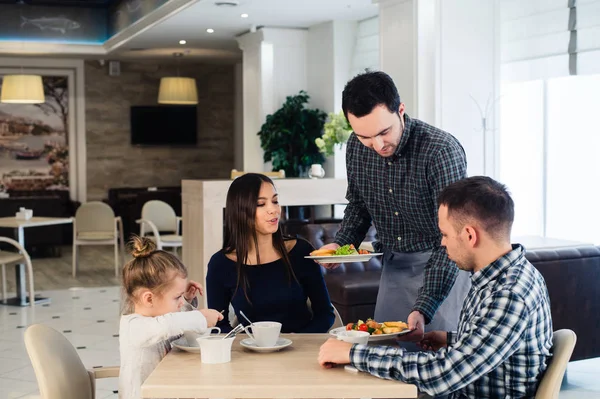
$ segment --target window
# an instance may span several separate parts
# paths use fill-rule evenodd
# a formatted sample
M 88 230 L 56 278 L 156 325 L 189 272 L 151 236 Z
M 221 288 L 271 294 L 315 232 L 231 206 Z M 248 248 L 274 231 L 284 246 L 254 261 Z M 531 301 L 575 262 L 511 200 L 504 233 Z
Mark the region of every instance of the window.
M 572 76 L 522 82 L 504 83 L 502 87 L 501 108 L 501 128 L 499 143 L 499 157 L 500 163 L 499 178 L 511 190 L 515 203 L 515 220 L 513 231 L 514 236 L 535 235 L 600 244 L 600 213 L 596 211 L 600 200 L 600 133 L 598 129 L 597 114 L 600 107 L 600 75 Z

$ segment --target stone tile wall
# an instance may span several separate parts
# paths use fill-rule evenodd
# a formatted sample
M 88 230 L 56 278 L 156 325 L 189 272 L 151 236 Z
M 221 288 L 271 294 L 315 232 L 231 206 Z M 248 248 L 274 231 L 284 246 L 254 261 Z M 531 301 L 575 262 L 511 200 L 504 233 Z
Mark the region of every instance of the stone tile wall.
M 87 61 L 85 65 L 87 176 L 88 200 L 98 200 L 106 197 L 108 188 L 124 187 L 179 186 L 182 179 L 197 179 L 228 178 L 234 162 L 234 98 L 235 92 L 234 65 L 197 64 L 180 66 L 180 76 L 195 77 L 197 82 L 199 98 L 198 111 L 198 143 L 196 147 L 138 147 L 130 145 L 130 106 L 135 105 L 156 105 L 160 78 L 164 76 L 177 76 L 176 66 L 172 64 L 163 65 L 153 62 L 121 62 L 121 76 L 112 77 L 108 75 L 108 63 L 102 66 L 96 61 Z

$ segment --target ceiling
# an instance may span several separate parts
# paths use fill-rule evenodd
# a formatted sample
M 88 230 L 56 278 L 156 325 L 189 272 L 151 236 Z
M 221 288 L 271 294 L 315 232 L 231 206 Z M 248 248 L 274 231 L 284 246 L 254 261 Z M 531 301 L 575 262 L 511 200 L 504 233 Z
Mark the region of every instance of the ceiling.
M 75 7 L 99 7 L 106 8 L 111 5 L 118 2 L 120 0 L 0 0 L 0 4 L 21 4 L 35 6 L 42 6 Z
M 235 37 L 249 31 L 253 27 L 307 28 L 313 25 L 333 20 L 362 20 L 378 15 L 378 7 L 369 0 L 239 0 L 237 6 L 215 6 L 216 0 L 200 0 L 164 21 L 146 30 L 124 44 L 116 54 L 125 57 L 146 57 L 170 55 L 176 51 L 189 51 L 189 58 L 217 57 L 222 58 L 239 58 L 240 52 Z M 206 33 L 207 28 L 214 29 L 214 33 Z M 177 43 L 183 39 L 188 42 L 184 45 Z M 248 18 L 241 18 L 242 13 L 248 14 Z

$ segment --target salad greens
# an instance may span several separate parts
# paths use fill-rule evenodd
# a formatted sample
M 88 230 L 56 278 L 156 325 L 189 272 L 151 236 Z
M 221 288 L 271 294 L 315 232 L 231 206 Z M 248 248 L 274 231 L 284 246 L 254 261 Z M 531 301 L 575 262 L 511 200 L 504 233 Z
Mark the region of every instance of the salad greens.
M 358 252 L 355 248 L 353 244 L 348 244 L 338 248 L 335 252 L 334 255 L 354 255 L 358 254 Z

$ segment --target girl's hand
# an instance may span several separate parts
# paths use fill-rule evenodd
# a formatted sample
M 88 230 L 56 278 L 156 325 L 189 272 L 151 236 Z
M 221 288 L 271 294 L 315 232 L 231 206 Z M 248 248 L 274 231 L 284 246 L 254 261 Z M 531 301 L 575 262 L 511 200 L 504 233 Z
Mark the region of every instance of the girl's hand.
M 203 309 L 199 310 L 205 317 L 207 321 L 207 325 L 209 328 L 212 327 L 216 326 L 217 323 L 222 320 L 224 316 L 219 312 L 217 310 L 211 309 Z
M 189 303 L 196 297 L 196 293 L 203 297 L 203 290 L 202 286 L 198 283 L 192 280 L 189 280 L 187 288 L 185 294 L 184 292 L 184 296 L 185 300 Z

